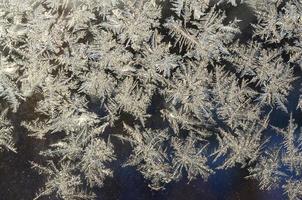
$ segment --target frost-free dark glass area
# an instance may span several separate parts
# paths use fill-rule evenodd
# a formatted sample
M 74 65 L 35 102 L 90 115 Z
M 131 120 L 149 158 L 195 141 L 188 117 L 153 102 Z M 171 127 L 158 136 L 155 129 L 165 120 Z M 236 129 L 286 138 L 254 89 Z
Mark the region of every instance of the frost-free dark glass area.
M 133 200 L 146 199 L 227 200 L 246 199 L 255 200 L 282 199 L 297 200 L 302 199 L 302 150 L 301 121 L 302 97 L 301 93 L 302 45 L 302 2 L 297 0 L 0 0 L 0 200 L 40 199 L 63 200 Z

